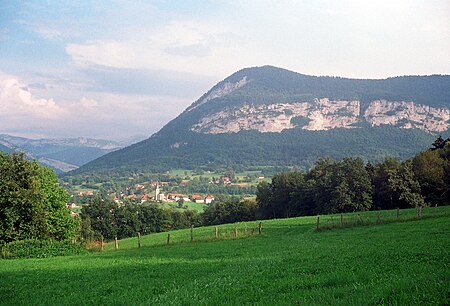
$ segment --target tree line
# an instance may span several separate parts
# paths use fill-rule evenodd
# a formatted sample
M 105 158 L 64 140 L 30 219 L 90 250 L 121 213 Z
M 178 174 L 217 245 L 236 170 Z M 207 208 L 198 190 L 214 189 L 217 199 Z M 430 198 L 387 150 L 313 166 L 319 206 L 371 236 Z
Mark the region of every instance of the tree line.
M 257 198 L 260 217 L 267 218 L 274 218 L 370 210 L 418 207 L 436 203 L 445 204 L 450 200 L 450 141 L 439 137 L 433 144 L 432 148 L 418 154 L 414 157 L 403 162 L 393 158 L 387 158 L 373 165 L 369 162 L 365 163 L 361 158 L 345 158 L 339 161 L 334 161 L 328 158 L 320 158 L 315 167 L 306 172 L 288 172 L 275 175 L 270 183 L 263 182 L 258 185 Z
M 430 204 L 448 204 L 450 199 L 450 139 L 443 140 L 440 136 L 433 144 L 432 148 L 418 154 L 412 158 L 403 162 L 393 158 L 388 158 L 376 163 L 365 162 L 360 158 L 346 158 L 336 161 L 329 158 L 322 158 L 308 171 L 296 171 L 279 173 L 273 176 L 271 183 L 262 182 L 257 186 L 256 199 L 244 199 L 232 196 L 224 196 L 208 207 L 200 214 L 191 210 L 178 211 L 171 209 L 165 209 L 154 204 L 132 204 L 121 206 L 106 197 L 93 198 L 90 204 L 82 208 L 81 219 L 70 217 L 70 211 L 64 206 L 70 197 L 65 190 L 57 184 L 57 178 L 53 171 L 25 158 L 23 154 L 0 154 L 0 245 L 8 242 L 32 238 L 61 240 L 81 238 L 85 240 L 98 239 L 101 234 L 105 239 L 122 238 L 134 236 L 139 232 L 145 234 L 184 228 L 191 226 L 212 225 L 261 219 L 284 218 L 307 215 L 426 206 Z

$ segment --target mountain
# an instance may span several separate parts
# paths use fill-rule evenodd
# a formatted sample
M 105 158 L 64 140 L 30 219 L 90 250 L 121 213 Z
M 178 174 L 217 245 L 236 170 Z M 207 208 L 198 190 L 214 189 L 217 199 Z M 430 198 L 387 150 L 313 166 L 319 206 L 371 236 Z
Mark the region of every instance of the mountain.
M 113 141 L 93 139 L 83 138 L 51 139 L 30 139 L 22 137 L 17 137 L 5 134 L 0 134 L 0 150 L 9 153 L 15 151 L 25 152 L 31 158 L 36 159 L 43 164 L 51 167 L 58 172 L 65 172 L 76 169 L 80 166 L 89 162 L 103 155 L 118 149 L 124 147 L 121 143 Z
M 70 173 L 74 175 L 95 172 L 100 173 L 152 171 L 162 171 L 175 168 L 222 167 L 287 166 L 310 167 L 318 158 L 326 155 L 335 158 L 358 156 L 371 160 L 383 159 L 387 154 L 400 158 L 407 158 L 428 147 L 439 134 L 448 135 L 450 126 L 450 75 L 407 76 L 373 80 L 320 76 L 309 76 L 270 66 L 265 66 L 240 70 L 216 85 L 177 117 L 148 139 L 101 157 Z

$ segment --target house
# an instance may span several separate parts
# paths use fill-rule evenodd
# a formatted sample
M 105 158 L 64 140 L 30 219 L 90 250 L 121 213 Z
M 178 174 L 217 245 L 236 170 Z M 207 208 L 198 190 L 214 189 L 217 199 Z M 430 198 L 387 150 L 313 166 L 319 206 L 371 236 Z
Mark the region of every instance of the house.
M 166 199 L 166 197 L 164 193 L 156 193 L 158 194 L 154 197 L 155 201 L 165 201 Z
M 180 184 L 184 186 L 188 184 L 188 182 L 184 180 L 183 181 L 182 180 Z
M 262 180 L 262 179 L 266 178 L 263 176 L 259 176 L 258 179 Z
M 119 203 L 119 198 L 117 196 L 113 198 L 113 200 L 115 203 Z
M 122 198 L 129 199 L 135 199 L 136 201 L 137 197 L 135 194 L 130 194 L 132 195 L 125 196 Z
M 134 186 L 136 190 L 139 190 L 144 189 L 145 186 L 140 184 L 137 184 Z
M 190 201 L 190 200 L 188 196 L 184 194 L 168 194 L 167 197 L 168 200 L 176 201 L 180 201 L 178 200 L 183 199 L 185 201 Z
M 79 213 L 73 212 L 71 210 L 71 217 L 78 217 L 79 215 Z
M 81 207 L 75 204 L 77 203 L 69 203 L 65 206 L 68 208 L 73 209 L 79 208 Z
M 205 199 L 203 198 L 199 198 L 195 200 L 195 203 L 205 203 Z
M 197 194 L 193 194 L 191 197 L 191 198 L 194 203 L 197 199 L 201 199 L 203 197 Z
M 83 193 L 85 194 L 83 195 L 87 195 L 90 196 L 94 195 L 93 191 L 87 191 Z
M 143 203 L 151 199 L 150 198 L 147 194 L 144 194 L 141 198 L 141 203 Z
M 227 177 L 224 177 L 222 178 L 223 184 L 230 184 L 231 183 L 231 179 Z
M 204 202 L 207 204 L 211 204 L 212 202 L 213 200 L 214 202 L 215 197 L 211 195 L 209 195 L 204 198 Z

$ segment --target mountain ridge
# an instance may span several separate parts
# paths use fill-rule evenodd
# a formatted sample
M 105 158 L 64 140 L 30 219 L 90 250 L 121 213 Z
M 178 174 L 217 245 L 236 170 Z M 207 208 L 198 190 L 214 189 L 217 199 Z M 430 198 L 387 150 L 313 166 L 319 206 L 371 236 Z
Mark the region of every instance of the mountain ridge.
M 179 115 L 146 140 L 131 146 L 106 155 L 69 174 L 79 174 L 94 171 L 115 171 L 120 168 L 125 171 L 195 167 L 232 166 L 261 164 L 310 166 L 318 157 L 329 155 L 334 158 L 351 155 L 361 156 L 367 159 L 378 159 L 388 155 L 406 158 L 425 148 L 434 140 L 437 131 L 424 131 L 417 129 L 417 124 L 408 119 L 418 104 L 423 108 L 443 109 L 446 117 L 450 99 L 450 76 L 411 76 L 374 80 L 308 76 L 272 66 L 265 66 L 254 68 L 244 68 L 219 82 L 188 107 Z M 256 107 L 267 107 L 279 103 L 290 105 L 297 103 L 311 103 L 322 100 L 335 103 L 359 101 L 359 112 L 365 112 L 374 101 L 386 101 L 393 104 L 396 112 L 404 112 L 406 117 L 400 118 L 392 124 L 360 122 L 348 129 L 340 126 L 322 130 L 302 130 L 299 123 L 291 129 L 261 133 L 261 128 L 247 130 L 239 129 L 234 133 L 202 133 L 201 127 L 197 131 L 194 127 L 203 119 L 214 114 L 220 114 L 211 121 L 213 125 L 224 119 L 219 112 L 249 105 Z M 350 142 L 351 148 L 346 147 L 346 137 L 358 137 L 359 141 Z M 236 114 L 231 113 L 226 123 L 235 124 Z M 447 134 L 448 119 L 438 133 Z M 255 151 L 253 161 L 248 153 L 249 147 Z M 341 122 L 344 115 L 340 114 L 334 118 L 336 122 Z M 430 122 L 429 117 L 420 117 L 423 122 Z M 272 112 L 267 118 L 271 120 L 276 117 Z M 322 147 L 318 149 L 313 142 L 321 143 Z M 317 115 L 328 115 L 319 110 Z M 388 143 L 383 151 L 383 142 Z M 300 151 L 304 157 L 295 154 Z M 247 113 L 243 120 L 250 118 Z M 400 136 L 406 139 L 401 142 Z M 259 111 L 256 115 L 264 115 Z M 343 107 L 337 107 L 337 112 Z M 268 126 L 262 122 L 262 127 Z M 409 149 L 415 147 L 416 151 Z

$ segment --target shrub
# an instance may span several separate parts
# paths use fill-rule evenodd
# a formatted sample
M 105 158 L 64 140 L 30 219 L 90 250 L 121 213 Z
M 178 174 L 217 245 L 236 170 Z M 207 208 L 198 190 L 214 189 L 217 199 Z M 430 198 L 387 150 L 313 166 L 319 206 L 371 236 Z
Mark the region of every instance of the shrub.
M 42 258 L 58 256 L 73 255 L 85 253 L 88 251 L 78 243 L 73 243 L 67 240 L 60 241 L 52 240 L 25 239 L 25 240 L 11 242 L 2 247 L 2 258 Z

